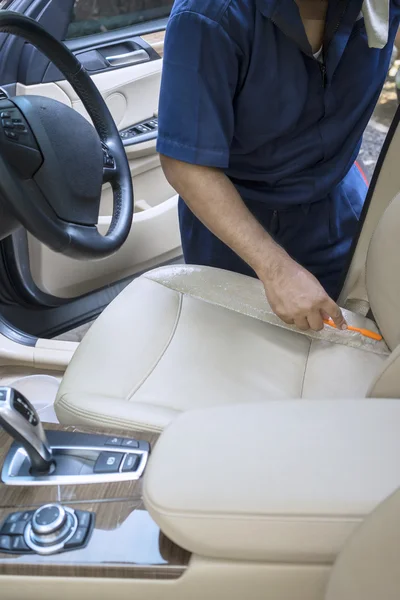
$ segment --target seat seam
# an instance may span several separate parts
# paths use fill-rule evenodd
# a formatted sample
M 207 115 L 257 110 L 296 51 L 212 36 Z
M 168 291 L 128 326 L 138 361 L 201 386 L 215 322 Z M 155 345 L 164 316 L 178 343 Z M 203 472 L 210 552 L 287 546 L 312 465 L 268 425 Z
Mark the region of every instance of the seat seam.
M 86 410 L 82 410 L 72 406 L 61 397 L 57 402 L 58 405 L 71 414 L 86 418 L 96 422 L 102 425 L 115 425 L 123 427 L 126 427 L 129 422 L 135 427 L 146 431 L 157 432 L 155 433 L 161 432 L 164 428 L 151 425 L 152 424 L 137 421 L 125 420 L 107 416 L 108 417 L 101 418 L 98 413 Z
M 306 358 L 305 363 L 303 376 L 300 394 L 300 398 L 303 398 L 303 394 L 305 383 L 306 375 L 308 364 L 309 359 L 312 345 L 313 344 L 313 340 L 310 340 L 310 342 Z
M 125 399 L 129 402 L 132 398 L 144 384 L 150 376 L 154 371 L 164 356 L 170 345 L 175 335 L 180 319 L 182 310 L 183 300 L 183 294 L 180 292 L 175 292 L 179 294 L 179 303 L 176 318 L 170 335 L 167 341 L 163 350 L 153 365 L 147 373 L 138 384 L 131 389 L 128 393 Z
M 391 368 L 393 364 L 397 359 L 399 357 L 393 357 L 394 350 L 391 355 L 386 359 L 385 363 L 386 363 L 380 373 L 376 375 L 375 379 L 371 383 L 367 391 L 366 396 L 368 398 L 376 397 L 372 395 L 373 390 L 379 385 L 387 373 Z

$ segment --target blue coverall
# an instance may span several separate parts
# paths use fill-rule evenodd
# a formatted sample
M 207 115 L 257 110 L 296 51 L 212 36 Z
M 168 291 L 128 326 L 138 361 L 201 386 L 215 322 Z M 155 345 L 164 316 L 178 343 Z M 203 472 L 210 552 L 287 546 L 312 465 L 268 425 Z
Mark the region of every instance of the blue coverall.
M 158 151 L 167 156 L 193 164 L 221 168 L 235 185 L 246 205 L 264 227 L 293 258 L 315 275 L 333 298 L 337 297 L 353 238 L 357 230 L 368 186 L 355 162 L 359 151 L 363 132 L 370 118 L 384 83 L 400 18 L 400 0 L 391 0 L 389 43 L 381 50 L 369 48 L 364 20 L 361 13 L 362 0 L 329 0 L 322 64 L 314 57 L 295 0 L 176 0 L 167 29 L 159 112 Z M 213 266 L 255 276 L 251 268 L 208 230 L 180 199 L 179 212 L 184 257 L 187 263 Z

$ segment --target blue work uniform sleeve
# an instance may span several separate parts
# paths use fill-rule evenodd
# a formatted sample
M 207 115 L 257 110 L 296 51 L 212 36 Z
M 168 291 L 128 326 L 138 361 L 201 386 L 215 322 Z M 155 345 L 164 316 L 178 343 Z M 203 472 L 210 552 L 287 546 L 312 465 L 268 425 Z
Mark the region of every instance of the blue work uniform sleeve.
M 159 128 L 157 148 L 159 153 L 181 161 L 204 166 L 227 168 L 234 129 L 233 101 L 237 85 L 239 68 L 239 48 L 219 23 L 199 14 L 190 12 L 182 12 L 172 16 L 167 29 L 159 109 Z

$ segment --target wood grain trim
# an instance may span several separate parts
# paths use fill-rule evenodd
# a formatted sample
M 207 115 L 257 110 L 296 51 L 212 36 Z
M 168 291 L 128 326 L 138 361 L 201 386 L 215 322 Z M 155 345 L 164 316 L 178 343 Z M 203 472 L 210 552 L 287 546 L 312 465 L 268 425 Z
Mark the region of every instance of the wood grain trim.
M 142 40 L 151 46 L 156 53 L 162 58 L 164 53 L 165 30 L 153 33 L 142 36 Z
M 20 577 L 55 577 L 98 578 L 164 580 L 175 580 L 182 576 L 185 572 L 187 567 L 155 567 L 120 565 L 104 565 L 98 566 L 55 564 L 25 564 L 20 561 L 12 563 L 4 564 L 0 563 L 0 576 L 7 575 L 12 575 Z
M 115 484 L 111 483 L 91 485 L 27 487 L 9 486 L 0 483 L 0 524 L 10 513 L 24 508 L 31 509 L 48 502 L 58 501 L 73 508 L 96 513 L 95 530 L 87 548 L 59 555 L 38 558 L 27 555 L 15 555 L 0 553 L 0 575 L 67 577 L 84 577 L 174 580 L 180 577 L 185 571 L 192 555 L 166 538 L 145 510 L 142 499 L 142 480 Z M 136 431 L 126 431 L 107 429 L 99 431 L 92 428 L 66 427 L 59 425 L 44 425 L 46 429 L 88 432 L 131 437 L 147 441 L 153 446 L 157 442 L 158 434 Z M 4 431 L 0 429 L 0 468 L 12 441 Z M 148 548 L 149 544 L 140 545 L 143 539 L 151 542 L 151 553 Z M 123 555 L 117 551 L 123 547 Z

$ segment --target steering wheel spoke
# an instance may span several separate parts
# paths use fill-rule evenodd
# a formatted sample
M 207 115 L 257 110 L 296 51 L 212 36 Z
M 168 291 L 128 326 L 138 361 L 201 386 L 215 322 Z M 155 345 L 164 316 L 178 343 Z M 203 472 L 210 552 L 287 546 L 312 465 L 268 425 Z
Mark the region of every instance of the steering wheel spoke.
M 15 12 L 3 10 L 0 14 L 0 32 L 19 36 L 42 52 L 63 74 L 82 102 L 94 126 L 70 107 L 53 99 L 36 96 L 20 96 L 9 98 L 0 105 L 0 195 L 13 217 L 35 237 L 54 250 L 82 260 L 104 258 L 115 253 L 127 239 L 132 225 L 133 213 L 133 194 L 131 173 L 124 146 L 113 118 L 98 89 L 83 66 L 65 45 L 57 40 L 35 21 Z M 110 228 L 104 236 L 97 229 L 102 183 L 111 183 L 114 199 L 114 208 Z

